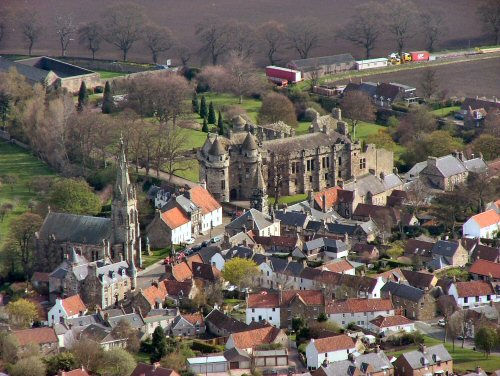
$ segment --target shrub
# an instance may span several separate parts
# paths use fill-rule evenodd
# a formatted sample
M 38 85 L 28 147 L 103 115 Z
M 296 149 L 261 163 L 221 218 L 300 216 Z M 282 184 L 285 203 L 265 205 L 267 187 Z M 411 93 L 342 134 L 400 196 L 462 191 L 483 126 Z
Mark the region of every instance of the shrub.
M 220 347 L 215 345 L 211 345 L 211 344 L 195 340 L 194 340 L 191 345 L 191 349 L 195 351 L 199 351 L 204 354 L 211 353 L 216 353 L 220 351 Z
M 95 86 L 93 92 L 96 94 L 105 92 L 104 91 L 104 87 L 102 86 Z

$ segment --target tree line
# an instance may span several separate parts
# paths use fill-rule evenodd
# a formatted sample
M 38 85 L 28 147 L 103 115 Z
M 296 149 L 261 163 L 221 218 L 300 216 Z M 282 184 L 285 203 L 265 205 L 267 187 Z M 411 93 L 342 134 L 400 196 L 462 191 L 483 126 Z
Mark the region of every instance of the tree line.
M 365 57 L 369 58 L 381 40 L 389 38 L 394 42 L 395 49 L 400 53 L 407 47 L 409 41 L 418 35 L 424 37 L 426 50 L 433 52 L 448 32 L 443 13 L 432 11 L 421 12 L 411 0 L 392 0 L 382 5 L 372 1 L 355 6 L 353 17 L 339 27 L 326 27 L 319 19 L 312 17 L 299 17 L 286 24 L 272 19 L 257 26 L 235 20 L 223 21 L 211 17 L 196 26 L 194 32 L 201 45 L 199 51 L 193 51 L 189 47 L 178 42 L 173 32 L 167 27 L 150 22 L 143 7 L 130 3 L 109 6 L 102 13 L 99 19 L 78 26 L 72 14 L 57 14 L 53 20 L 61 52 L 64 57 L 70 44 L 74 39 L 91 52 L 93 60 L 98 51 L 102 50 L 104 42 L 121 52 L 121 59 L 126 61 L 130 50 L 141 41 L 151 54 L 151 60 L 155 63 L 168 52 L 175 54 L 185 67 L 196 52 L 205 62 L 215 65 L 232 53 L 243 59 L 265 56 L 271 66 L 280 63 L 284 53 L 291 50 L 300 59 L 308 58 L 314 50 L 327 43 L 331 36 L 345 40 L 363 49 Z M 43 38 L 48 37 L 43 22 L 34 10 L 24 9 L 14 16 L 7 13 L 0 15 L 0 45 L 10 32 L 20 33 L 30 56 L 35 45 Z M 500 0 L 483 0 L 477 8 L 476 13 L 486 32 L 498 46 L 500 42 Z

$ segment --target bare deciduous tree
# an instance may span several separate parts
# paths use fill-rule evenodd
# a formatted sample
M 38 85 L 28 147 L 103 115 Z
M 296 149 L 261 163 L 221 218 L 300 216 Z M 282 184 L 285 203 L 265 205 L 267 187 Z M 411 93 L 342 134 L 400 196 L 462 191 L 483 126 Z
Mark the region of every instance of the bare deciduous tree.
M 372 103 L 370 98 L 365 94 L 359 91 L 351 91 L 346 94 L 343 99 L 341 104 L 341 108 L 345 117 L 351 120 L 353 128 L 353 138 L 357 137 L 356 136 L 356 127 L 359 121 L 373 121 L 375 118 L 375 109 Z
M 360 5 L 355 8 L 355 14 L 347 24 L 340 30 L 338 35 L 342 38 L 364 48 L 366 58 L 370 58 L 371 52 L 375 47 L 376 43 L 383 31 L 383 10 L 380 4 L 373 2 Z
M 150 49 L 152 56 L 153 62 L 156 64 L 158 61 L 158 57 L 160 53 L 166 52 L 173 48 L 174 44 L 175 44 L 173 35 L 169 28 L 161 27 L 154 25 L 150 25 L 145 28 L 144 32 L 145 38 L 145 42 L 146 46 Z
M 431 68 L 425 68 L 422 74 L 421 83 L 421 88 L 424 99 L 429 99 L 433 97 L 439 90 L 439 83 L 436 70 Z
M 221 25 L 215 20 L 208 20 L 197 26 L 196 33 L 202 44 L 200 51 L 202 57 L 210 59 L 212 64 L 216 65 L 221 57 L 228 52 L 231 46 L 231 39 L 226 25 Z
M 187 47 L 183 45 L 179 45 L 175 48 L 177 55 L 181 61 L 182 67 L 187 68 L 189 62 L 192 56 L 192 50 Z
M 227 26 L 229 30 L 231 49 L 239 58 L 243 59 L 247 59 L 251 57 L 254 53 L 256 48 L 257 43 L 255 30 L 248 24 L 240 22 L 232 22 Z
M 55 20 L 56 30 L 58 35 L 61 48 L 61 56 L 65 57 L 69 43 L 72 39 L 73 34 L 78 30 L 74 24 L 72 15 L 57 15 Z
M 184 153 L 187 145 L 185 135 L 181 131 L 180 127 L 175 127 L 171 125 L 166 125 L 164 133 L 165 133 L 164 156 L 166 164 L 166 169 L 169 174 L 169 180 L 171 180 L 173 174 L 178 171 L 183 171 L 189 168 L 178 163 L 186 160 Z
M 156 78 L 150 81 L 151 87 L 156 88 L 152 91 L 153 97 L 149 99 L 152 101 L 155 114 L 155 116 L 160 123 L 166 123 L 171 120 L 175 128 L 176 124 L 176 121 L 180 116 L 188 111 L 188 106 L 186 100 L 190 97 L 192 90 L 184 77 L 177 75 L 172 75 L 170 74 L 160 79 Z
M 79 38 L 79 43 L 87 47 L 92 53 L 92 59 L 95 59 L 95 53 L 100 49 L 100 45 L 102 41 L 102 27 L 96 22 L 91 22 L 84 25 L 78 30 Z
M 445 25 L 443 21 L 443 17 L 441 14 L 434 12 L 430 13 L 426 13 L 421 15 L 421 29 L 425 37 L 426 47 L 429 52 L 433 52 L 438 44 L 440 39 L 446 34 L 447 30 Z
M 477 9 L 477 13 L 483 23 L 485 31 L 491 34 L 494 38 L 496 45 L 500 44 L 500 1 L 496 0 L 484 0 L 481 4 Z
M 306 59 L 312 50 L 320 45 L 322 34 L 319 21 L 315 18 L 300 18 L 288 25 L 288 30 L 287 34 L 291 47 L 297 51 L 301 59 Z
M 396 43 L 399 54 L 402 56 L 403 50 L 406 44 L 407 40 L 413 37 L 415 33 L 415 20 L 417 19 L 418 11 L 414 4 L 407 0 L 393 0 L 385 6 L 388 11 L 386 16 L 385 23 L 389 32 L 393 37 Z
M 134 43 L 142 37 L 142 28 L 144 16 L 142 8 L 132 3 L 125 3 L 108 7 L 103 14 L 103 21 L 104 37 L 107 42 L 115 46 L 122 52 L 123 60 L 127 62 L 127 56 Z
M 243 97 L 254 92 L 258 92 L 262 87 L 262 81 L 260 76 L 259 76 L 255 67 L 249 60 L 243 58 L 237 54 L 232 53 L 228 62 L 226 65 L 229 76 L 229 80 L 227 81 L 229 85 L 226 89 L 239 97 L 239 104 L 243 104 Z
M 280 121 L 284 122 L 291 126 L 296 126 L 297 121 L 293 104 L 286 96 L 279 93 L 269 92 L 262 97 L 262 105 L 259 114 L 258 120 L 263 123 L 274 123 Z
M 24 40 L 28 49 L 29 56 L 31 56 L 33 47 L 40 37 L 43 29 L 43 27 L 37 15 L 34 11 L 25 10 L 20 17 L 19 26 Z
M 290 159 L 290 152 L 287 150 L 275 150 L 270 152 L 267 166 L 268 176 L 268 188 L 274 200 L 272 208 L 277 209 L 280 197 L 286 192 L 286 185 L 289 179 Z
M 276 65 L 278 60 L 275 55 L 282 49 L 282 46 L 286 38 L 286 29 L 284 25 L 274 20 L 272 20 L 265 23 L 259 27 L 258 35 L 263 41 L 264 46 L 268 60 L 271 65 Z

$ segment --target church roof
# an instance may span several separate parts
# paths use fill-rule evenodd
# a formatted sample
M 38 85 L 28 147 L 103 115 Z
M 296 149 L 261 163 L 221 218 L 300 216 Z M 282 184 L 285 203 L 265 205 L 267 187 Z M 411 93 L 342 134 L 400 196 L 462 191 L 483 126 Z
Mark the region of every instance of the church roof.
M 256 143 L 254 138 L 250 132 L 248 132 L 242 145 L 242 148 L 246 150 L 257 150 L 258 148 L 257 143 Z
M 209 154 L 212 155 L 217 156 L 224 155 L 226 152 L 224 148 L 218 138 L 219 137 L 216 137 L 211 147 L 210 146 Z
M 112 227 L 111 219 L 107 218 L 96 217 L 63 213 L 58 213 L 50 212 L 46 217 L 39 233 L 40 238 L 47 239 L 53 234 L 57 242 L 66 241 L 73 243 L 102 244 L 103 239 L 111 239 Z

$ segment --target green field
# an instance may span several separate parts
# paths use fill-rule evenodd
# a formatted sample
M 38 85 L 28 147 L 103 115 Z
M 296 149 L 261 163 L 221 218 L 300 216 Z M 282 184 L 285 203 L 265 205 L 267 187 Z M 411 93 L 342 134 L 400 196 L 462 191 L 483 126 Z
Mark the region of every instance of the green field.
M 4 244 L 7 234 L 9 224 L 12 219 L 29 210 L 28 203 L 32 200 L 36 199 L 36 194 L 32 189 L 32 179 L 41 176 L 55 176 L 53 172 L 43 163 L 27 152 L 20 148 L 1 140 L 0 145 L 0 176 L 10 174 L 17 177 L 17 181 L 12 184 L 8 184 L 2 183 L 0 187 L 0 205 L 6 203 L 12 203 L 14 207 L 13 211 L 4 218 L 0 223 L 0 247 Z
M 386 128 L 382 126 L 372 123 L 371 123 L 360 121 L 357 125 L 355 138 L 359 140 L 366 140 L 366 138 L 370 135 L 375 134 L 381 129 Z
M 451 106 L 449 107 L 443 107 L 443 108 L 431 111 L 434 115 L 441 117 L 446 117 L 460 110 L 460 106 Z
M 175 175 L 194 182 L 198 182 L 199 180 L 199 165 L 197 160 L 192 159 L 190 160 L 186 160 L 177 164 L 177 166 L 179 166 L 182 168 L 187 168 L 184 170 L 180 170 L 176 172 L 175 171 Z
M 453 348 L 452 343 L 448 342 L 445 345 L 446 349 L 450 352 L 454 362 L 454 371 L 457 372 L 463 373 L 467 371 L 475 370 L 476 366 L 480 366 L 485 371 L 489 373 L 494 371 L 500 368 L 500 356 L 496 355 L 492 355 L 487 359 L 482 352 L 475 351 L 468 349 L 462 349 L 460 341 L 455 341 L 455 351 L 452 351 Z M 416 345 L 405 347 L 404 349 L 392 352 L 387 351 L 386 354 L 397 357 L 404 352 L 406 352 L 417 349 Z M 442 343 L 442 341 L 424 335 L 426 345 L 431 346 Z
M 101 79 L 105 80 L 107 79 L 124 76 L 127 74 L 122 72 L 106 71 L 95 71 L 100 74 Z
M 225 109 L 232 106 L 236 106 L 240 107 L 246 111 L 249 117 L 253 122 L 257 122 L 257 117 L 261 107 L 262 103 L 260 100 L 252 98 L 245 97 L 242 104 L 239 104 L 239 97 L 232 94 L 224 93 L 214 93 L 208 92 L 198 94 L 198 97 L 201 102 L 201 96 L 205 96 L 207 105 L 212 101 L 214 105 L 216 114 L 220 109 L 223 113 Z M 201 125 L 202 121 L 200 117 L 193 114 L 193 119 L 194 117 Z M 228 121 L 231 119 L 226 119 L 224 120 Z

